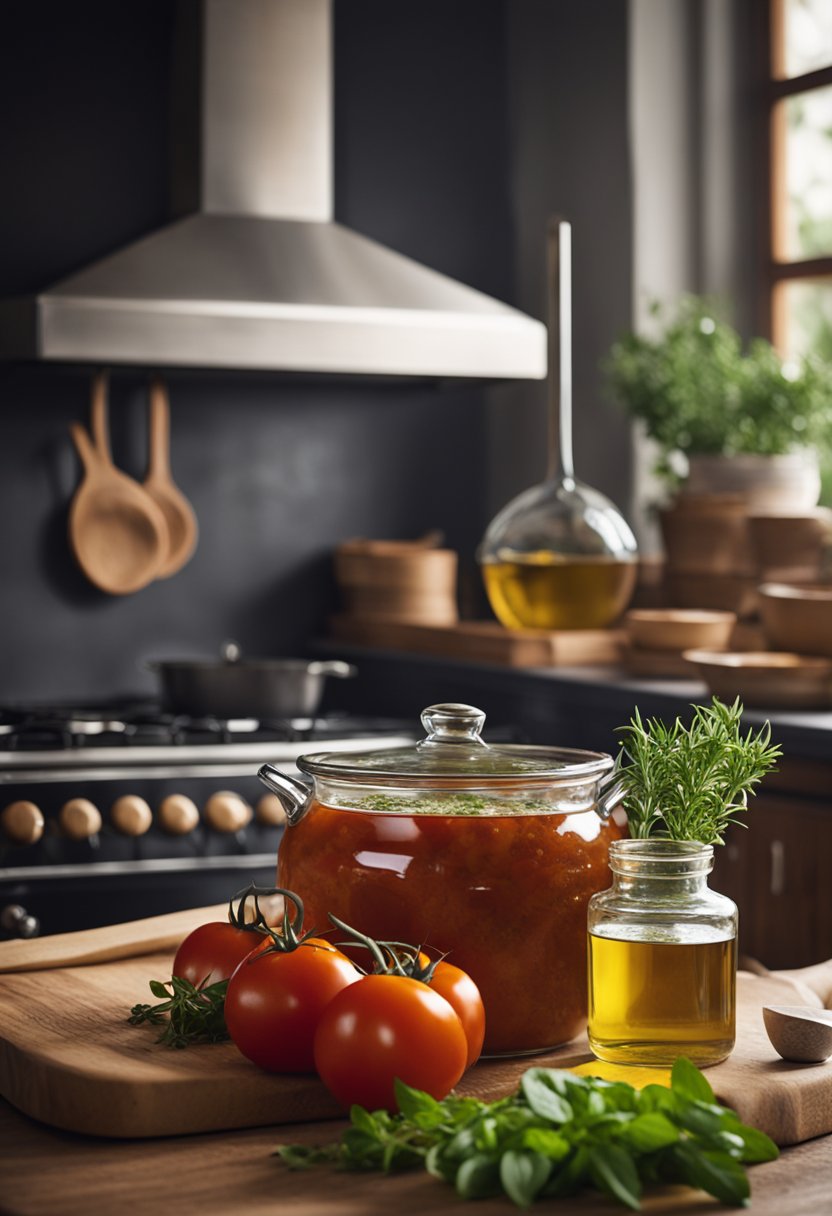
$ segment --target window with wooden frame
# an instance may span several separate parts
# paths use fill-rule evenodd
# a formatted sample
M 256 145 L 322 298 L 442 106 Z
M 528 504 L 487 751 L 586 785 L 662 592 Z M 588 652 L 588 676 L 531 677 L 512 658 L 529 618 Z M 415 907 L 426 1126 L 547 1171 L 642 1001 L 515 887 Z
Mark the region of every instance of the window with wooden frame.
M 771 329 L 773 341 L 784 354 L 814 353 L 832 362 L 832 0 L 771 0 L 771 157 Z

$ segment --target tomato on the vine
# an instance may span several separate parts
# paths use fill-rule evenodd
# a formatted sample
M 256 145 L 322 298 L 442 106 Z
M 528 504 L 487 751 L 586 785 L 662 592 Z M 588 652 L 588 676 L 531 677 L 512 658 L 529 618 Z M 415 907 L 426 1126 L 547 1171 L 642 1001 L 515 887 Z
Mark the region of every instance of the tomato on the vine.
M 317 1071 L 331 1093 L 346 1107 L 357 1103 L 369 1109 L 397 1109 L 394 1088 L 395 1077 L 439 1099 L 445 1097 L 465 1072 L 469 1044 L 460 1019 L 446 999 L 423 982 L 397 974 L 369 974 L 348 987 L 330 1002 L 320 1017 L 314 1041 L 314 1058 Z
M 224 1010 L 227 1029 L 236 1046 L 252 1062 L 269 1071 L 295 1073 L 314 1072 L 313 1042 L 319 1018 L 334 997 L 360 978 L 360 973 L 343 953 L 325 939 L 301 935 L 303 911 L 302 901 L 291 892 L 280 891 L 296 907 L 297 913 L 293 924 L 285 912 L 282 934 L 272 933 L 240 963 L 229 980 Z
M 210 922 L 198 927 L 181 944 L 174 959 L 172 974 L 178 978 L 187 980 L 196 987 L 212 984 L 229 978 L 240 962 L 262 942 L 261 934 L 238 928 L 225 922 Z
M 196 987 L 206 986 L 229 979 L 239 963 L 261 944 L 268 929 L 257 902 L 257 895 L 267 893 L 252 885 L 234 896 L 229 904 L 228 922 L 209 922 L 192 931 L 181 943 L 174 958 L 172 974 L 191 983 Z M 255 899 L 255 920 L 246 921 L 246 907 L 249 896 Z
M 485 1033 L 485 1011 L 481 995 L 476 984 L 466 972 L 443 960 L 435 964 L 432 974 L 424 981 L 450 1004 L 461 1021 L 468 1045 L 467 1068 L 480 1059 Z M 419 962 L 426 958 L 425 954 L 420 954 Z

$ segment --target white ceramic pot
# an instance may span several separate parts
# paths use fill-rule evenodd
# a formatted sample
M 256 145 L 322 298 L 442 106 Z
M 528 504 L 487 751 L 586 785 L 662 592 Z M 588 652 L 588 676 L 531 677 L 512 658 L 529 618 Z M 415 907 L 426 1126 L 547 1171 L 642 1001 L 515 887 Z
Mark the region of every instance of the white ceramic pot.
M 808 510 L 816 505 L 820 494 L 821 483 L 817 453 L 814 449 L 804 449 L 790 453 L 777 455 L 741 454 L 735 455 L 689 455 L 689 471 L 683 492 L 693 494 L 737 494 L 742 496 L 750 513 L 788 513 Z

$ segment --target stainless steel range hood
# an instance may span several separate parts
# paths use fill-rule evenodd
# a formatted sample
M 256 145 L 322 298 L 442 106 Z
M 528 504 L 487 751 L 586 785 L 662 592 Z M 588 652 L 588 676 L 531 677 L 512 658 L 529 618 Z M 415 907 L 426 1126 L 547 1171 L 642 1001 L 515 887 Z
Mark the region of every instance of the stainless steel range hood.
M 546 372 L 546 333 L 543 324 L 349 230 L 332 221 L 332 109 L 331 0 L 201 0 L 191 36 L 192 59 L 199 62 L 188 134 L 177 137 L 178 196 L 195 212 L 27 300 L 0 303 L 0 353 L 6 357 L 128 364 L 442 377 L 543 378 Z M 181 78 L 190 78 L 183 60 Z

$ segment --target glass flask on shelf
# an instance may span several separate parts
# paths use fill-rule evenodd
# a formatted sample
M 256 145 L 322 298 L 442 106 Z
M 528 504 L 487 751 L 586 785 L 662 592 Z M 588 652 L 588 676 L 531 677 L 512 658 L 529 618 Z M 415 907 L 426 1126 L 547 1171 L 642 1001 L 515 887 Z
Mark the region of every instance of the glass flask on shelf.
M 606 496 L 575 478 L 572 451 L 571 281 L 571 226 L 567 221 L 551 221 L 548 239 L 549 291 L 549 463 L 547 479 L 517 496 L 493 518 L 478 551 L 487 597 L 498 620 L 509 629 L 600 629 L 611 624 L 625 611 L 634 590 L 637 571 L 636 539 L 620 511 Z

